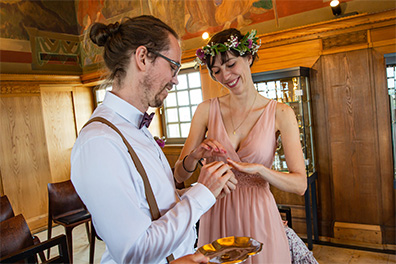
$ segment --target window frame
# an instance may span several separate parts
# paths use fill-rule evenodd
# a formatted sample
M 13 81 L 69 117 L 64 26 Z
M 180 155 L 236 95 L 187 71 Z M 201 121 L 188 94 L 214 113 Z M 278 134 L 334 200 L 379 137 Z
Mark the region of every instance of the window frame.
M 187 137 L 172 138 L 168 137 L 167 124 L 166 120 L 165 105 L 165 101 L 164 104 L 160 109 L 162 128 L 162 132 L 166 139 L 166 144 L 184 144 L 187 138 Z M 202 96 L 202 100 L 203 102 L 202 83 L 202 79 L 200 70 L 193 67 L 187 67 L 181 69 L 178 75 L 187 74 L 196 72 L 199 73 L 201 85 L 198 89 L 198 87 L 191 88 L 187 87 L 186 91 L 196 90 L 200 89 Z M 185 123 L 190 123 L 190 127 L 191 126 L 191 122 L 194 115 L 195 114 L 191 112 L 191 121 L 189 122 L 180 121 L 180 114 L 178 113 L 179 117 L 179 121 L 173 123 L 175 123 L 179 124 L 179 128 L 180 128 L 180 124 Z M 197 106 L 200 104 L 191 104 L 191 99 L 189 95 L 189 102 L 187 105 L 183 105 L 183 107 L 189 107 L 191 111 L 191 106 Z M 178 102 L 176 102 L 176 106 L 170 108 L 176 108 L 176 109 L 181 107 Z M 172 92 L 174 88 L 173 87 Z M 177 96 L 176 99 L 177 101 Z

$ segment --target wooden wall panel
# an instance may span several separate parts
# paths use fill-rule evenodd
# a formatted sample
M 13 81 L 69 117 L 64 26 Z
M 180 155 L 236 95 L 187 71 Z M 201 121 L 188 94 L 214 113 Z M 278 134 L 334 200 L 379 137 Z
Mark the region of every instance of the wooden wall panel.
M 321 53 L 321 39 L 312 40 L 296 43 L 268 48 L 263 48 L 258 51 L 258 55 L 259 57 L 252 67 L 252 73 L 276 70 L 279 69 L 283 69 L 300 66 L 305 67 L 312 67 L 319 57 Z
M 379 169 L 377 159 L 379 152 L 376 144 L 377 130 L 374 96 L 370 76 L 370 62 L 368 49 L 332 55 L 324 56 L 323 81 L 328 109 L 327 116 L 329 131 L 331 160 L 332 164 L 332 178 L 333 182 L 335 217 L 335 221 L 369 224 L 379 224 L 378 208 L 380 195 L 379 188 L 378 173 Z
M 46 143 L 44 126 L 42 118 L 42 110 L 41 101 L 39 96 L 17 96 L 13 97 L 0 97 L 1 106 L 0 110 L 1 134 L 0 140 L 1 144 L 1 153 L 0 157 L 1 169 L 1 174 L 3 183 L 4 193 L 8 196 L 16 214 L 22 213 L 27 220 L 31 229 L 37 228 L 38 226 L 43 225 L 43 218 L 47 211 L 47 184 L 51 179 L 49 160 Z
M 95 105 L 94 107 L 94 102 L 93 91 L 91 87 L 75 87 L 72 94 L 73 96 L 74 108 L 75 118 L 77 133 L 78 134 L 82 127 L 89 119 L 89 118 L 93 112 Z
M 372 66 L 373 72 L 372 79 L 374 91 L 374 98 L 376 107 L 378 134 L 377 142 L 379 155 L 378 154 L 379 172 L 380 175 L 379 180 L 380 194 L 379 213 L 381 218 L 380 222 L 384 231 L 383 234 L 383 243 L 388 244 L 396 244 L 396 225 L 395 190 L 393 186 L 393 177 L 392 142 L 390 133 L 391 129 L 389 104 L 387 87 L 385 76 L 385 67 L 384 54 L 374 51 L 372 53 Z
M 64 91 L 58 91 L 52 92 L 50 87 L 45 89 L 41 94 L 41 96 L 43 107 L 43 114 L 48 148 L 48 152 L 52 177 L 51 182 L 55 182 L 64 181 L 70 179 L 70 158 L 71 150 L 76 139 L 76 129 L 74 123 L 73 106 L 71 89 Z
M 331 178 L 331 167 L 329 141 L 328 131 L 327 112 L 326 98 L 324 95 L 324 88 L 322 72 L 322 59 L 319 59 L 312 68 L 310 77 L 311 79 L 312 116 L 312 124 L 314 128 L 313 132 L 314 136 L 314 143 L 316 163 L 316 168 L 318 175 L 317 185 L 318 207 L 319 229 L 319 233 L 324 236 L 333 237 L 333 216 L 334 212 L 333 207 L 333 186 Z

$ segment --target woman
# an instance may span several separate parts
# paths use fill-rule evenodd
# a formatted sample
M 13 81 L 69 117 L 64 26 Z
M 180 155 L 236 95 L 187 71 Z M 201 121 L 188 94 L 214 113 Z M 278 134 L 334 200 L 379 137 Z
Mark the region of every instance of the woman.
M 263 249 L 261 253 L 249 259 L 250 263 L 291 263 L 289 247 L 284 226 L 269 186 L 270 184 L 281 190 L 303 195 L 306 189 L 306 176 L 303 155 L 300 143 L 298 125 L 294 112 L 288 105 L 271 100 L 260 95 L 255 88 L 250 69 L 257 56 L 258 45 L 255 31 L 242 35 L 237 29 L 227 29 L 213 36 L 206 47 L 197 51 L 198 61 L 206 65 L 213 79 L 229 90 L 227 95 L 205 101 L 198 106 L 192 121 L 190 132 L 175 168 L 175 177 L 178 182 L 186 180 L 196 168 L 199 160 L 204 158 L 208 161 L 219 160 L 227 162 L 232 166 L 238 181 L 237 188 L 230 194 L 223 198 L 217 200 L 216 204 L 200 219 L 198 245 L 201 246 L 222 237 L 231 236 L 249 236 L 263 243 Z M 275 171 L 270 169 L 274 159 L 278 132 L 280 133 L 289 173 Z

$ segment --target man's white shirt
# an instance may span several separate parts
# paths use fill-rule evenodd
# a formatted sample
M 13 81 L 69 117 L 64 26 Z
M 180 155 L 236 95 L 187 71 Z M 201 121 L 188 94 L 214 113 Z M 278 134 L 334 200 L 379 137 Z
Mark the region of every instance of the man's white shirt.
M 103 102 L 94 112 L 92 117 L 100 116 L 111 122 L 120 130 L 134 150 L 142 163 L 148 177 L 162 217 L 152 223 L 149 207 L 146 199 L 143 181 L 132 161 L 126 146 L 119 135 L 107 125 L 100 122 L 93 122 L 83 129 L 77 139 L 71 154 L 71 179 L 80 197 L 92 215 L 95 228 L 98 234 L 106 244 L 106 250 L 102 258 L 101 263 L 166 263 L 165 257 L 173 252 L 175 259 L 187 254 L 193 253 L 193 247 L 196 237 L 194 227 L 199 218 L 215 203 L 215 197 L 204 185 L 197 184 L 180 197 L 176 192 L 171 168 L 164 154 L 146 127 L 139 130 L 138 126 L 143 114 L 133 106 L 112 93 L 108 91 Z

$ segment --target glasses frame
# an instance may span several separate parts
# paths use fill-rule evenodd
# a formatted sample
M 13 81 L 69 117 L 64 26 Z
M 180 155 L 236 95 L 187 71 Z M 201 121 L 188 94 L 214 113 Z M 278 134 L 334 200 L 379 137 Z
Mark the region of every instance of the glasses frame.
M 160 53 L 150 49 L 146 49 L 150 52 L 156 55 L 161 57 L 170 63 L 176 66 L 176 68 L 175 70 L 172 66 L 171 68 L 172 72 L 173 72 L 172 77 L 175 77 L 179 72 L 182 65 L 179 63 L 165 56 Z

